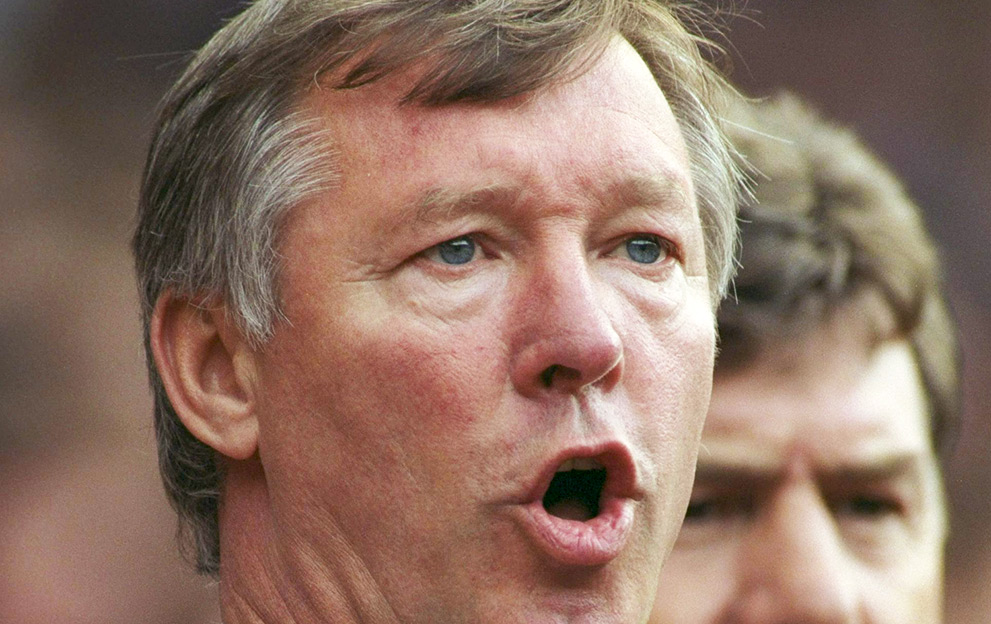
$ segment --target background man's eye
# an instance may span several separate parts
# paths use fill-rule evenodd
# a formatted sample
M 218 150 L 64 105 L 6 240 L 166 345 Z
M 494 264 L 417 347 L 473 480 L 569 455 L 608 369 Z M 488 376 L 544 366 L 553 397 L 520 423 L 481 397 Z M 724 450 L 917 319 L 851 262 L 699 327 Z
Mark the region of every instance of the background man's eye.
M 686 510 L 685 525 L 698 524 L 710 524 L 716 522 L 727 522 L 744 521 L 750 518 L 755 512 L 754 501 L 746 496 L 712 495 L 714 496 L 696 497 L 692 498 Z
M 470 236 L 462 236 L 438 244 L 435 249 L 437 258 L 442 262 L 447 264 L 456 265 L 465 264 L 471 261 L 476 256 L 476 243 Z
M 711 500 L 705 499 L 690 502 L 686 510 L 685 522 L 698 522 L 712 519 L 718 511 L 716 503 Z
M 625 248 L 628 256 L 635 262 L 643 264 L 653 264 L 666 255 L 666 249 L 656 236 L 639 235 L 629 239 L 625 243 Z
M 895 501 L 880 497 L 864 496 L 856 496 L 842 502 L 837 505 L 837 513 L 843 514 L 849 516 L 865 518 L 878 518 L 899 513 L 900 511 L 900 505 Z

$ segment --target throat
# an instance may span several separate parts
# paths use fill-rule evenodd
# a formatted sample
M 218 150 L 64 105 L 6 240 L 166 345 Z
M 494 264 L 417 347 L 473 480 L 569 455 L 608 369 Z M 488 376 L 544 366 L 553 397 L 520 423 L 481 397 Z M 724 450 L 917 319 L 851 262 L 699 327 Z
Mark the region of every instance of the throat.
M 606 470 L 573 470 L 556 474 L 543 499 L 543 506 L 549 514 L 563 519 L 579 521 L 586 521 L 596 517 L 599 513 L 601 493 L 606 479 Z

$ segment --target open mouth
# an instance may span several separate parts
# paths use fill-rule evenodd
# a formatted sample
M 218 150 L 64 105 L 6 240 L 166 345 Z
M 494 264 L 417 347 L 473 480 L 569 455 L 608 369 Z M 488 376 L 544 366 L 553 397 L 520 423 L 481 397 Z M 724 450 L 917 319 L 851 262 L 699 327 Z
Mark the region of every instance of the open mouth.
M 592 458 L 574 458 L 563 462 L 556 472 L 542 500 L 543 507 L 550 515 L 567 520 L 586 521 L 599 515 L 603 489 L 607 478 L 607 470 L 600 462 Z
M 637 507 L 644 494 L 637 482 L 637 471 L 630 452 L 623 444 L 614 443 L 567 448 L 546 463 L 522 503 L 514 508 L 522 527 L 540 550 L 557 564 L 572 566 L 601 566 L 618 557 L 632 532 Z

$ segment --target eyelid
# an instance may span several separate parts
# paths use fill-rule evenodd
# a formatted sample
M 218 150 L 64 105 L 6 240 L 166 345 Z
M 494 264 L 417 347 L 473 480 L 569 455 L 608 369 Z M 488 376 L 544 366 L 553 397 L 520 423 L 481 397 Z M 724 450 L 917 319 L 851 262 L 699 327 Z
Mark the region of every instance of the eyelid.
M 662 251 L 661 257 L 657 261 L 650 263 L 637 263 L 643 266 L 650 266 L 660 264 L 666 260 L 671 259 L 681 262 L 681 251 L 678 245 L 671 239 L 663 235 L 647 231 L 642 232 L 634 232 L 628 233 L 617 239 L 614 239 L 606 245 L 606 251 L 604 255 L 607 257 L 617 257 L 617 254 L 625 251 L 625 245 L 633 240 L 640 239 L 649 239 L 654 241 L 661 247 Z
M 893 515 L 904 515 L 906 511 L 906 506 L 903 500 L 898 496 L 890 493 L 870 492 L 859 493 L 855 492 L 842 496 L 837 497 L 829 503 L 835 515 L 849 517 L 880 518 Z
M 489 237 L 477 231 L 473 231 L 445 238 L 415 254 L 410 260 L 415 261 L 421 260 L 447 271 L 465 270 L 482 260 L 498 258 L 493 242 Z M 454 264 L 448 263 L 436 257 L 439 252 L 440 245 L 460 239 L 469 239 L 473 241 L 476 247 L 475 255 L 471 260 L 462 264 Z
M 437 264 L 448 266 L 462 266 L 476 261 L 478 254 L 481 250 L 481 246 L 472 234 L 463 234 L 452 238 L 446 239 L 423 250 L 419 255 L 428 260 Z M 458 263 L 446 262 L 440 256 L 442 246 L 447 244 L 456 242 L 462 240 L 470 240 L 475 246 L 474 252 L 471 258 L 463 263 Z
M 720 521 L 724 522 L 749 519 L 755 513 L 757 503 L 752 492 L 741 493 L 722 488 L 716 488 L 700 493 L 696 489 L 691 498 L 686 513 L 686 522 L 709 522 Z M 693 509 L 699 513 L 693 516 Z

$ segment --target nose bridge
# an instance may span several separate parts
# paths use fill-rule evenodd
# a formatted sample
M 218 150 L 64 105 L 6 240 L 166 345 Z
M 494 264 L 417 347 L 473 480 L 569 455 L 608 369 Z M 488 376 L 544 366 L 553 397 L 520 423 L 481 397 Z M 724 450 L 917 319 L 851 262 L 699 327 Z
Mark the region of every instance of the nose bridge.
M 741 622 L 826 624 L 855 622 L 857 614 L 857 590 L 851 563 L 837 525 L 829 508 L 811 478 L 790 479 L 775 492 L 756 518 L 746 546 L 740 556 L 741 571 L 736 604 L 742 617 L 738 618 Z
M 552 244 L 548 244 L 526 265 L 515 295 L 516 319 L 514 353 L 513 382 L 524 395 L 552 389 L 568 392 L 575 392 L 591 384 L 599 383 L 608 388 L 618 380 L 622 366 L 623 344 L 609 311 L 608 295 L 596 282 L 583 246 L 577 240 L 561 237 Z

